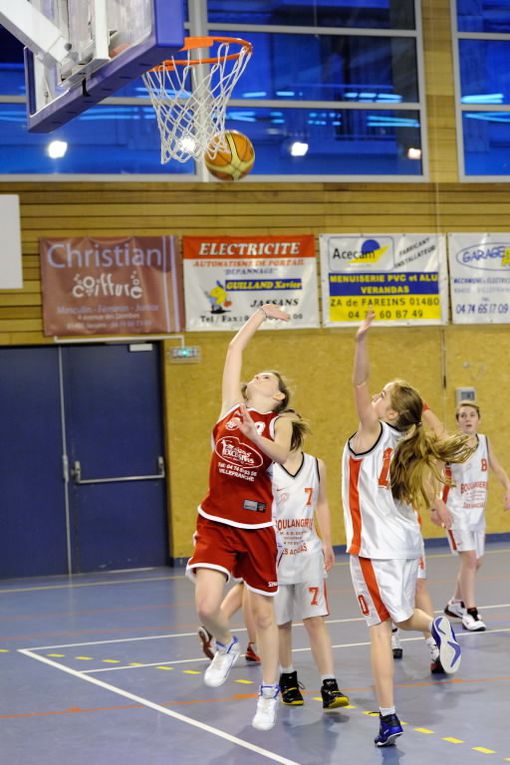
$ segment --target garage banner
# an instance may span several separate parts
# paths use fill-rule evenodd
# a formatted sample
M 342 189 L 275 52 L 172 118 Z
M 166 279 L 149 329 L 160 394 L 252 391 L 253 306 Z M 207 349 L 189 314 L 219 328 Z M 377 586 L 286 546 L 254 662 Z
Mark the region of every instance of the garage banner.
M 269 236 L 239 236 L 183 237 L 184 286 L 186 309 L 186 327 L 188 331 L 230 331 L 239 329 L 254 311 L 265 303 L 274 302 L 290 315 L 289 322 L 277 321 L 266 322 L 262 328 L 297 329 L 319 326 L 316 261 L 313 235 Z
M 362 320 L 370 308 L 375 311 L 377 323 L 385 326 L 406 325 L 433 325 L 446 323 L 448 316 L 448 296 L 445 245 L 444 236 L 432 234 L 340 234 L 320 236 L 321 271 L 323 318 L 324 327 L 349 326 Z
M 510 233 L 451 233 L 448 238 L 449 250 L 450 285 L 453 322 L 461 324 L 486 323 L 510 323 Z
M 182 282 L 182 268 L 178 254 L 176 238 L 171 236 L 135 237 L 110 239 L 94 238 L 40 239 L 40 253 L 43 305 L 44 333 L 51 336 L 94 335 L 130 335 L 181 332 L 184 324 L 184 308 Z

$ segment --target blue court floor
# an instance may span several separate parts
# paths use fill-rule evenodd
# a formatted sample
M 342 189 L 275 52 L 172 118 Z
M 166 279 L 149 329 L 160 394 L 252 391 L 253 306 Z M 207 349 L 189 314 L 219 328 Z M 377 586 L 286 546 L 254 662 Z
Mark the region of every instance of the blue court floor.
M 404 658 L 396 663 L 397 708 L 406 730 L 395 747 L 377 750 L 372 743 L 377 729 L 376 706 L 371 685 L 367 631 L 353 597 L 346 558 L 339 555 L 328 585 L 331 613 L 328 619 L 340 687 L 349 693 L 352 706 L 324 714 L 318 692 L 320 684 L 301 624 L 294 627 L 294 663 L 305 686 L 305 706 L 297 708 L 280 707 L 277 727 L 265 734 L 251 728 L 260 669 L 240 659 L 224 687 L 208 689 L 200 677 L 207 664 L 197 639 L 192 586 L 176 568 L 0 582 L 0 763 L 7 765 L 172 765 L 178 763 L 209 765 L 260 765 L 273 762 L 293 765 L 398 763 L 406 764 L 510 762 L 510 596 L 510 547 L 489 543 L 484 565 L 478 575 L 479 607 L 489 629 L 484 633 L 458 632 L 464 656 L 460 673 L 452 678 L 430 675 L 427 649 L 421 636 L 409 633 L 403 639 Z M 438 612 L 450 596 L 456 571 L 456 560 L 443 548 L 434 548 L 428 555 L 429 588 Z M 237 620 L 239 638 L 245 644 L 246 634 Z

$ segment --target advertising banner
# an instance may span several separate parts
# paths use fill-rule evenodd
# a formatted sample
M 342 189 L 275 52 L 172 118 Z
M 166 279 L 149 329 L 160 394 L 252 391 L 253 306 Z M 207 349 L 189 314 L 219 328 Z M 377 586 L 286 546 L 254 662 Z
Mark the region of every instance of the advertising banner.
M 182 270 L 175 237 L 169 236 L 154 237 L 46 239 L 40 239 L 40 254 L 43 303 L 44 334 L 52 336 L 95 335 L 130 335 L 181 332 L 183 328 L 183 305 Z
M 460 324 L 487 323 L 510 323 L 510 233 L 451 233 L 448 238 L 451 301 L 453 322 Z
M 385 326 L 406 325 L 434 325 L 446 323 L 448 316 L 447 270 L 444 237 L 436 234 L 373 234 L 365 236 L 358 234 L 320 235 L 321 272 L 323 319 L 324 327 L 350 326 L 361 321 L 369 309 L 374 309 L 377 323 Z
M 275 303 L 290 315 L 289 322 L 277 321 L 266 322 L 262 328 L 294 329 L 319 327 L 317 277 L 314 241 L 313 235 L 297 235 L 269 236 L 219 236 L 183 237 L 184 286 L 186 310 L 186 330 L 191 331 L 234 331 L 240 328 L 257 307 L 270 302 Z

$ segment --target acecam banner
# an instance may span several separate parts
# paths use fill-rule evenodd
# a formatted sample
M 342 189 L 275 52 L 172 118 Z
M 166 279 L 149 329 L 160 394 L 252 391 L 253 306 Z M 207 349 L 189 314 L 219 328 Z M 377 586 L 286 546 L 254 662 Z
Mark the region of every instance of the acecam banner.
M 263 328 L 294 329 L 319 327 L 317 277 L 314 241 L 313 235 L 267 236 L 184 236 L 183 244 L 184 283 L 187 331 L 230 331 L 239 329 L 256 309 L 266 303 L 275 303 L 290 315 L 289 321 L 267 321 Z
M 510 323 L 510 233 L 451 233 L 448 240 L 450 276 L 450 284 L 453 322 L 460 324 L 487 323 Z
M 447 272 L 444 236 L 433 234 L 343 234 L 331 235 L 320 235 L 320 241 L 323 318 L 323 326 L 350 326 L 363 320 L 368 310 L 374 310 L 377 323 L 385 326 L 406 325 L 436 325 L 446 323 L 448 314 Z

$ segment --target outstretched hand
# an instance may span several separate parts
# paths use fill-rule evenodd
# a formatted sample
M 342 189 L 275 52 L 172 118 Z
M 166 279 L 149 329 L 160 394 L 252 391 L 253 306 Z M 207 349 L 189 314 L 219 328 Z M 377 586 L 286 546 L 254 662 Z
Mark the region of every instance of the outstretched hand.
M 357 331 L 356 335 L 356 339 L 359 340 L 363 338 L 367 332 L 371 325 L 375 317 L 375 313 L 373 309 L 369 309 L 364 320 L 361 323 Z
M 233 418 L 232 422 L 236 425 L 243 434 L 251 440 L 255 441 L 258 435 L 258 432 L 256 426 L 247 409 L 246 404 L 240 404 L 241 417 Z
M 290 318 L 289 314 L 282 310 L 280 307 L 273 303 L 268 303 L 261 306 L 261 309 L 267 318 L 278 319 L 285 321 L 288 321 Z

